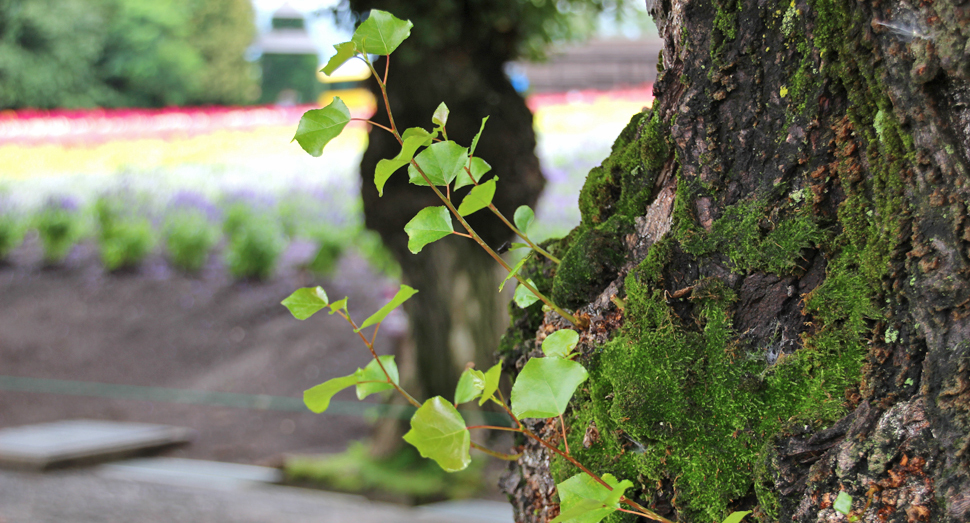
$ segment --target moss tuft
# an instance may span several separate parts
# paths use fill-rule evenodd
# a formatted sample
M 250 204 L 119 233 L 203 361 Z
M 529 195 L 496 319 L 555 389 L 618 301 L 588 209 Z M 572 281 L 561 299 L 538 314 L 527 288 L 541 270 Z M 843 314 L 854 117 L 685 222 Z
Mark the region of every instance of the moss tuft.
M 551 298 L 555 303 L 567 308 L 575 309 L 589 302 L 611 282 L 616 278 L 625 260 L 625 254 L 622 238 L 633 231 L 633 220 L 622 215 L 615 215 L 598 227 L 583 230 L 579 233 L 570 248 L 562 258 L 553 281 Z

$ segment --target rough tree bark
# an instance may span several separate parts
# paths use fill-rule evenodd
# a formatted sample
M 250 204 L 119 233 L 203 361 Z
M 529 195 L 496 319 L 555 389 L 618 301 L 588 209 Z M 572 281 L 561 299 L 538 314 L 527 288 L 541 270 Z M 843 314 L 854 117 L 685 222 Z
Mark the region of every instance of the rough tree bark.
M 359 0 L 350 3 L 354 11 L 363 12 L 375 7 L 425 26 L 392 56 L 389 71 L 389 98 L 398 129 L 418 126 L 431 129 L 431 115 L 443 100 L 452 112 L 447 127 L 449 138 L 467 147 L 480 128 L 483 117 L 489 116 L 488 124 L 475 152 L 493 167 L 488 177 L 499 176 L 503 187 L 493 203 L 510 218 L 519 205 L 534 205 L 545 183 L 534 152 L 535 142 L 531 113 L 503 72 L 503 64 L 514 52 L 514 38 L 492 28 L 486 15 L 495 9 L 470 2 Z M 374 127 L 369 134 L 369 144 L 361 162 L 363 202 L 366 226 L 379 232 L 402 266 L 404 282 L 420 290 L 405 306 L 410 318 L 410 344 L 415 360 L 416 389 L 422 389 L 423 397 L 452 396 L 463 366 L 473 360 L 482 369 L 494 364 L 494 350 L 508 320 L 496 291 L 502 278 L 501 269 L 484 251 L 468 239 L 453 237 L 434 243 L 415 256 L 409 252 L 403 226 L 425 207 L 442 204 L 428 188 L 410 185 L 406 176 L 393 176 L 385 186 L 384 196 L 379 198 L 372 178 L 378 160 L 397 156 L 401 145 L 385 131 Z M 468 221 L 493 249 L 512 237 L 510 232 L 495 216 L 483 211 L 469 217 Z M 381 103 L 374 120 L 387 123 L 387 114 Z M 447 20 L 447 27 L 429 28 L 429 20 Z M 383 74 L 386 65 L 383 58 L 374 65 Z M 452 201 L 460 202 L 468 188 L 459 191 Z M 381 100 L 379 88 L 372 84 L 375 95 Z
M 731 510 L 753 510 L 760 521 L 847 521 L 832 505 L 840 491 L 852 495 L 854 513 L 867 522 L 970 522 L 970 257 L 968 152 L 970 148 L 970 3 L 951 0 L 921 2 L 809 0 L 663 0 L 651 7 L 665 42 L 653 109 L 634 117 L 601 167 L 592 170 L 580 197 L 582 224 L 567 237 L 550 245 L 564 260 L 558 268 L 535 264 L 528 272 L 557 302 L 591 318 L 581 337 L 582 360 L 591 377 L 576 395 L 567 419 L 569 446 L 578 459 L 596 471 L 635 481 L 633 499 L 677 521 L 719 521 Z M 503 479 L 520 522 L 547 521 L 558 513 L 554 485 L 578 471 L 536 445 L 522 441 L 524 454 Z M 550 331 L 569 326 L 535 306 L 516 313 L 501 348 L 507 370 L 517 371 Z M 536 431 L 556 432 L 542 420 L 531 420 Z M 615 512 L 612 521 L 633 520 L 633 516 Z

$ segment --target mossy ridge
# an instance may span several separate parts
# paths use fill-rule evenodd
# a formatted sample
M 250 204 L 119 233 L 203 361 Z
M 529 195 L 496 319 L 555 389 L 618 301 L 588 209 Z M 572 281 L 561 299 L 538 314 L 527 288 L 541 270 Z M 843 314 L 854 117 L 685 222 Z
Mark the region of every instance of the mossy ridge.
M 581 223 L 563 243 L 568 247 L 556 272 L 551 295 L 552 300 L 561 306 L 574 309 L 585 304 L 617 277 L 625 261 L 623 238 L 634 231 L 634 218 L 644 215 L 654 192 L 654 182 L 670 156 L 670 147 L 666 140 L 667 130 L 654 111 L 646 110 L 633 116 L 613 145 L 610 156 L 599 166 L 591 170 L 580 194 L 579 203 L 582 218 Z
M 631 217 L 642 215 L 653 191 L 653 184 L 669 153 L 665 129 L 656 113 L 647 110 L 633 116 L 612 146 L 610 156 L 599 166 L 591 170 L 580 193 L 579 206 L 581 213 L 581 228 L 594 227 L 606 221 L 615 213 Z

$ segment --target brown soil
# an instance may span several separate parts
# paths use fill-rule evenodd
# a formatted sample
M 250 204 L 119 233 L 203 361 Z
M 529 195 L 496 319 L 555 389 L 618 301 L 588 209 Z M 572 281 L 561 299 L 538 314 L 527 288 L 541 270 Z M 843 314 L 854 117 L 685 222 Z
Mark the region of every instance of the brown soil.
M 335 376 L 346 375 L 367 363 L 369 356 L 358 338 L 338 316 L 319 315 L 303 322 L 294 319 L 279 303 L 297 287 L 322 284 L 332 298 L 346 296 L 358 320 L 378 308 L 395 283 L 375 273 L 353 252 L 344 257 L 332 278 L 320 279 L 297 267 L 314 253 L 311 245 L 292 244 L 273 279 L 267 282 L 234 282 L 215 255 L 199 276 L 186 276 L 170 268 L 159 255 L 135 271 L 107 274 L 101 269 L 94 245 L 80 245 L 60 268 L 44 267 L 37 242 L 28 240 L 0 270 L 0 375 L 9 376 L 279 396 L 300 398 L 303 390 Z M 267 464 L 276 463 L 283 452 L 340 452 L 350 440 L 367 436 L 369 424 L 362 416 L 316 415 L 308 411 L 265 410 L 49 393 L 0 390 L 0 427 L 76 418 L 125 420 L 193 427 L 199 433 L 194 442 L 170 453 L 181 457 Z M 379 351 L 389 352 L 393 340 L 388 328 L 376 340 Z M 353 391 L 344 391 L 335 400 L 354 400 Z

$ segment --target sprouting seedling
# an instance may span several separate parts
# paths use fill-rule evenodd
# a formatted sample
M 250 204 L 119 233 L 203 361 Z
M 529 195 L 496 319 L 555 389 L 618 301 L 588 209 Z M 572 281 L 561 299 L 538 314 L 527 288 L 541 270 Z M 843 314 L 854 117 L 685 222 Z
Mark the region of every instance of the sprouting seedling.
M 444 205 L 422 209 L 404 228 L 409 237 L 408 248 L 413 253 L 418 253 L 428 244 L 452 235 L 466 237 L 476 242 L 519 283 L 519 294 L 531 294 L 535 299 L 517 299 L 516 303 L 525 306 L 538 300 L 575 325 L 583 325 L 582 321 L 558 306 L 540 292 L 532 282 L 518 274 L 521 264 L 512 267 L 474 231 L 464 217 L 487 208 L 524 242 L 512 244 L 510 248 L 528 248 L 557 264 L 561 261 L 529 238 L 527 231 L 534 218 L 534 212 L 525 205 L 517 209 L 511 222 L 492 203 L 499 179 L 495 177 L 483 182 L 483 176 L 492 169 L 485 160 L 475 155 L 475 150 L 489 117 L 485 117 L 469 148 L 449 139 L 446 128 L 450 112 L 446 104 L 441 103 L 432 116 L 433 130 L 415 127 L 400 131 L 395 122 L 387 93 L 389 56 L 410 34 L 412 24 L 383 11 L 372 10 L 370 15 L 358 28 L 350 41 L 335 45 L 336 53 L 321 70 L 329 75 L 350 59 L 356 58 L 366 62 L 379 86 L 388 116 L 388 126 L 366 119 L 351 118 L 350 111 L 338 96 L 327 107 L 309 111 L 302 117 L 294 139 L 311 155 L 319 156 L 326 145 L 340 134 L 351 120 L 360 120 L 391 133 L 402 147 L 396 157 L 379 160 L 374 173 L 374 182 L 380 196 L 388 179 L 406 165 L 410 183 L 429 187 Z M 369 55 L 387 56 L 383 76 L 377 72 Z M 468 186 L 472 188 L 457 206 L 453 202 L 453 191 Z M 458 222 L 462 230 L 455 230 L 454 221 Z

